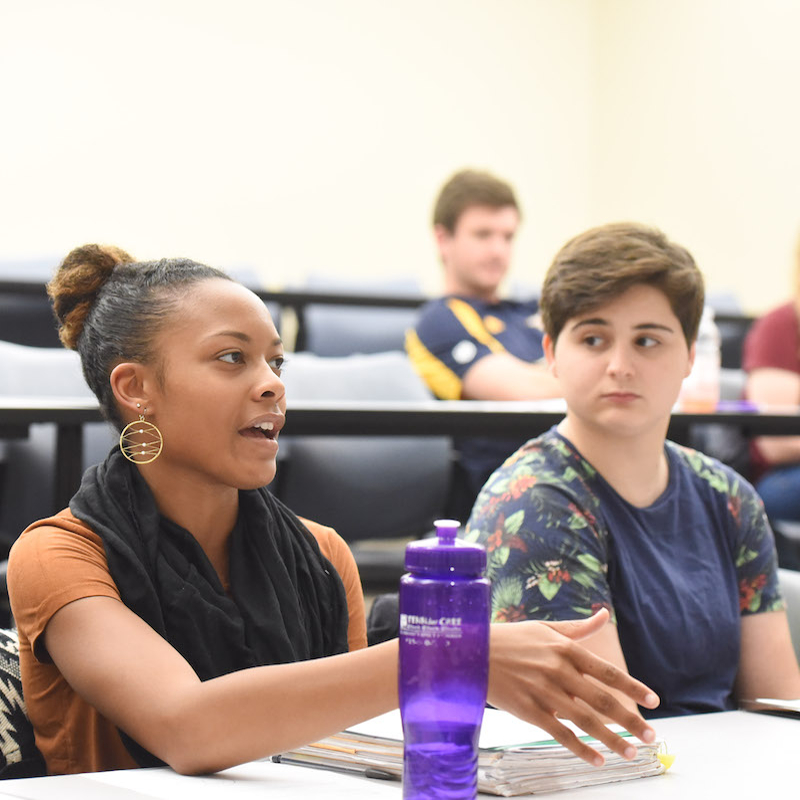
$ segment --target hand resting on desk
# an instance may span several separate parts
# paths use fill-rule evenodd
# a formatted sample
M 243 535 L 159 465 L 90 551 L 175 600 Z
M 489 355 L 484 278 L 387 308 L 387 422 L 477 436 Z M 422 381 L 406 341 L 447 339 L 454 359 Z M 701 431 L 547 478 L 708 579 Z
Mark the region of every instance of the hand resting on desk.
M 505 623 L 492 625 L 490 651 L 489 702 L 545 730 L 579 757 L 598 766 L 603 763 L 602 757 L 558 720 L 557 716 L 566 718 L 625 758 L 633 758 L 636 747 L 608 729 L 603 722 L 604 718 L 617 723 L 644 742 L 653 742 L 655 732 L 637 712 L 625 707 L 608 689 L 615 690 L 648 708 L 655 708 L 660 700 L 647 686 L 628 675 L 626 671 L 591 653 L 576 642 L 599 632 L 609 621 L 608 611 L 604 609 L 590 618 L 578 621 Z

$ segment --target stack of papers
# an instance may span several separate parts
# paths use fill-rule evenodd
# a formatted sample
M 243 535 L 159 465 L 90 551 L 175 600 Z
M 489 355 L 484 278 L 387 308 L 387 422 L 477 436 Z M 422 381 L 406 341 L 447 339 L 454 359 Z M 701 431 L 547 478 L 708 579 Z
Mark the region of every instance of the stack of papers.
M 486 709 L 480 739 L 478 779 L 479 791 L 506 797 L 608 783 L 662 774 L 671 761 L 671 757 L 665 757 L 666 748 L 662 740 L 647 745 L 637 741 L 638 756 L 628 762 L 600 743 L 585 737 L 606 758 L 603 767 L 593 767 L 550 738 L 546 732 L 498 709 Z M 403 759 L 402 727 L 399 712 L 395 711 L 375 718 L 322 741 L 281 755 L 274 760 L 387 779 L 401 779 Z M 618 725 L 610 728 L 627 736 Z M 580 735 L 580 730 L 566 722 Z

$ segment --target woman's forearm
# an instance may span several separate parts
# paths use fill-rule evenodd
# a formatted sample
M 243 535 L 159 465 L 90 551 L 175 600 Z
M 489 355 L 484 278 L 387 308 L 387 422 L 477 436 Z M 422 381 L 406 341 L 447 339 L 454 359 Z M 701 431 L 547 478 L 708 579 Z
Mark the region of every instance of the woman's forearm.
M 165 738 L 163 758 L 180 773 L 201 773 L 217 771 L 237 764 L 294 748 L 336 733 L 354 724 L 397 707 L 397 644 L 396 640 L 343 655 L 290 664 L 254 668 L 232 673 L 192 687 L 178 705 L 173 733 Z

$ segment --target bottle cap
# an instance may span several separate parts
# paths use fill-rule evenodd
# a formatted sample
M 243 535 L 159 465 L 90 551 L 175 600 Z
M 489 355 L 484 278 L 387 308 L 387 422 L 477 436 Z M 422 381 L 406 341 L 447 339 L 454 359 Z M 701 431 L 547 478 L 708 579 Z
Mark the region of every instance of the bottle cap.
M 434 521 L 434 523 L 440 544 L 452 544 L 456 538 L 460 525 L 458 520 L 443 519 Z
M 468 577 L 482 576 L 486 567 L 486 551 L 481 545 L 456 538 L 460 525 L 457 520 L 437 520 L 435 524 L 438 536 L 410 542 L 406 548 L 405 561 L 406 569 L 416 574 Z

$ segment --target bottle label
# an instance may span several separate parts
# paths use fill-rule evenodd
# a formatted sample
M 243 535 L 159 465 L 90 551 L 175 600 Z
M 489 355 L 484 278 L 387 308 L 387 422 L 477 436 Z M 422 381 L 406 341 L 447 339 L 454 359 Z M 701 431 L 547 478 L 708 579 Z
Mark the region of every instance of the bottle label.
M 432 617 L 400 613 L 400 632 L 408 644 L 418 644 L 427 640 L 442 639 L 461 639 L 463 635 L 462 617 Z

